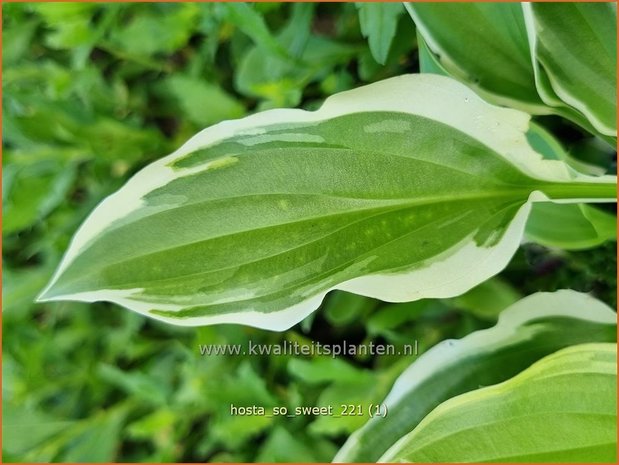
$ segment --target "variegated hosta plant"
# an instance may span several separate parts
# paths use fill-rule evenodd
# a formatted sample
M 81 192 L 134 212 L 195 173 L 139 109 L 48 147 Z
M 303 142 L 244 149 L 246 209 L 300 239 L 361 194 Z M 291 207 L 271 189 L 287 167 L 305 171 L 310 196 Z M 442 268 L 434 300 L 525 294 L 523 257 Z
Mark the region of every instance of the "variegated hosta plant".
M 611 146 L 616 143 L 616 6 L 609 4 L 412 4 L 406 6 L 417 27 L 421 74 L 395 77 L 329 97 L 317 111 L 290 109 L 271 110 L 204 129 L 175 152 L 143 169 L 118 191 L 103 201 L 78 230 L 53 278 L 38 300 L 110 301 L 164 322 L 188 326 L 233 323 L 280 331 L 290 328 L 317 309 L 328 292 L 338 289 L 391 302 L 460 296 L 503 270 L 523 240 L 566 249 L 590 247 L 616 238 L 616 216 L 588 204 L 617 201 L 616 178 L 572 156 L 532 115 L 553 115 L 565 118 Z M 392 415 L 373 419 L 351 436 L 336 457 L 336 461 L 479 462 L 616 461 L 616 313 L 591 297 L 571 291 L 530 295 L 502 312 L 496 327 L 433 347 L 400 376 L 385 402 Z M 391 41 L 399 12 L 397 5 L 359 7 L 363 29 L 379 62 L 385 60 L 389 48 L 375 31 L 386 31 Z

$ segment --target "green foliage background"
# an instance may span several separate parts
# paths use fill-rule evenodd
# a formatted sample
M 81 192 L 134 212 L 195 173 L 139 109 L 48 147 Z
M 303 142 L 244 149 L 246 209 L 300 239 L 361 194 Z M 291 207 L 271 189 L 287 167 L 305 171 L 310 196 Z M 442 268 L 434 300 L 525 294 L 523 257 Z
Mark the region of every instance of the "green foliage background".
M 377 22 L 371 4 L 359 8 L 353 4 L 61 4 L 4 4 L 3 10 L 3 461 L 137 461 L 329 461 L 349 434 L 368 417 L 317 418 L 230 417 L 229 404 L 275 406 L 332 405 L 380 402 L 397 376 L 415 357 L 274 357 L 200 356 L 198 344 L 297 341 L 301 343 L 409 343 L 417 339 L 421 351 L 448 337 L 459 337 L 492 324 L 499 310 L 523 294 L 566 287 L 591 292 L 614 307 L 616 303 L 616 243 L 585 251 L 568 253 L 533 245 L 523 246 L 501 277 L 457 299 L 391 305 L 341 292 L 330 293 L 319 312 L 288 331 L 279 334 L 230 324 L 195 329 L 167 326 L 104 303 L 32 304 L 58 263 L 74 231 L 98 202 L 121 186 L 138 169 L 175 149 L 198 130 L 213 123 L 273 107 L 316 108 L 327 95 L 384 78 L 419 70 L 414 24 L 398 3 Z M 540 121 L 585 160 L 615 172 L 614 154 L 598 149 L 588 136 L 557 118 L 547 117 Z

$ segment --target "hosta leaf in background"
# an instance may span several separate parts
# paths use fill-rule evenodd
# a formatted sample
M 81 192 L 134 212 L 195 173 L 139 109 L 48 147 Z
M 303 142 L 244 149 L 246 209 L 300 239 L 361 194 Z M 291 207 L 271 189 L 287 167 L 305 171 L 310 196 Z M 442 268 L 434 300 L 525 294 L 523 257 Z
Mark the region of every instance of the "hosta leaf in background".
M 369 3 L 356 3 L 359 14 L 360 25 L 363 36 L 367 38 L 371 52 L 375 60 L 380 64 L 384 64 L 387 58 L 391 44 L 395 35 L 398 21 L 399 18 L 404 11 L 402 6 L 399 2 L 395 3 L 379 3 L 369 2 Z
M 405 4 L 429 52 L 434 55 L 434 60 L 452 76 L 470 86 L 482 96 L 492 102 L 522 109 L 532 113 L 544 113 L 548 112 L 537 93 L 524 20 L 520 3 L 474 3 L 462 4 L 413 2 Z
M 616 138 L 617 127 L 616 114 L 616 70 L 617 66 L 616 57 L 616 5 L 610 2 L 600 3 L 561 2 L 554 4 L 524 3 L 525 20 L 529 34 L 538 87 L 541 96 L 548 105 L 557 107 L 557 98 L 569 108 L 583 115 L 592 126 L 603 135 Z
M 386 462 L 541 462 L 564 463 L 570 462 L 617 463 L 617 349 L 616 344 L 579 344 L 562 350 L 544 358 L 517 376 L 501 384 L 467 393 L 447 401 L 435 409 L 411 432 L 390 449 L 379 461 Z
M 454 297 L 502 270 L 519 244 L 532 199 L 615 201 L 616 178 L 574 177 L 563 162 L 544 160 L 525 142 L 529 115 L 487 104 L 466 87 L 448 77 L 408 74 L 330 97 L 318 111 L 274 110 L 214 126 L 199 133 L 179 150 L 144 169 L 123 188 L 98 206 L 80 229 L 41 300 L 109 300 L 155 318 L 181 325 L 201 325 L 228 322 L 282 330 L 294 325 L 316 309 L 327 292 L 336 288 L 389 301 L 406 301 L 429 297 Z
M 429 49 L 422 35 L 417 30 L 416 34 L 418 47 L 418 51 L 420 72 L 448 76 L 449 74 L 440 63 L 436 55 L 433 54 Z
M 548 247 L 555 247 L 567 250 L 581 250 L 595 247 L 609 240 L 617 240 L 617 216 L 585 204 L 563 204 L 557 205 L 546 203 L 539 203 L 534 206 L 527 222 L 526 231 L 526 239 Z
M 600 175 L 605 173 L 604 168 L 594 164 L 588 163 L 575 157 L 564 148 L 557 138 L 549 131 L 539 124 L 531 122 L 527 135 L 527 139 L 530 144 L 538 153 L 542 154 L 545 158 L 553 160 L 562 160 L 572 168 L 577 171 L 585 174 L 596 175 Z
M 457 395 L 507 380 L 543 357 L 567 346 L 589 342 L 610 342 L 616 340 L 616 314 L 609 307 L 585 294 L 565 290 L 554 293 L 540 293 L 524 298 L 501 313 L 498 324 L 491 329 L 474 332 L 460 340 L 445 340 L 422 355 L 398 378 L 385 401 L 389 410 L 388 417 L 376 417 L 351 436 L 336 456 L 335 462 L 374 462 L 401 437 L 414 429 L 425 416 L 441 403 Z M 465 457 L 443 458 L 439 462 L 464 460 Z M 416 461 L 432 461 L 428 457 Z

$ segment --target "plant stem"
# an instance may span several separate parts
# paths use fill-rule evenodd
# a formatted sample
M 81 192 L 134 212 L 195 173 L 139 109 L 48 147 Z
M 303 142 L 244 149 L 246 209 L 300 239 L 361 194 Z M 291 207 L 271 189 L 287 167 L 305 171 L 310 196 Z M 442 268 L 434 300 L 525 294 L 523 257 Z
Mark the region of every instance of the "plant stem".
M 610 202 L 616 201 L 617 195 L 617 183 L 583 183 L 577 182 L 575 183 L 557 183 L 546 186 L 540 190 L 553 199 L 598 199 Z

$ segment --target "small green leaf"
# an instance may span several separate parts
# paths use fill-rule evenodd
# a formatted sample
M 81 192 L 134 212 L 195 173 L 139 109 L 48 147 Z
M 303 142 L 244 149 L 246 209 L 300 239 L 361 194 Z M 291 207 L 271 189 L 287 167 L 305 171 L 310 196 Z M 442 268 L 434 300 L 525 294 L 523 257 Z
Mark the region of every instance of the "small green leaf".
M 48 266 L 38 268 L 15 271 L 5 265 L 2 276 L 3 306 L 3 318 L 22 317 L 28 315 L 27 311 L 31 306 L 31 304 L 43 285 L 48 281 L 52 273 L 53 269 Z
M 53 211 L 64 199 L 75 179 L 76 173 L 76 164 L 66 164 L 53 160 L 47 160 L 25 165 L 12 164 L 3 171 L 3 207 L 2 218 L 3 234 L 12 233 L 30 226 Z
M 260 47 L 285 60 L 292 59 L 285 47 L 272 35 L 267 26 L 262 15 L 255 11 L 256 10 L 246 3 L 240 2 L 231 2 L 221 5 L 226 13 L 226 18 L 234 25 L 240 29 L 251 38 Z
M 451 303 L 458 308 L 466 311 L 482 319 L 496 321 L 500 313 L 505 309 L 520 299 L 521 295 L 514 288 L 498 276 L 484 282 L 465 293 L 452 299 Z M 535 207 L 542 205 L 548 204 L 536 204 Z
M 309 384 L 317 384 L 334 381 L 343 382 L 352 384 L 365 382 L 372 379 L 369 373 L 356 368 L 339 358 L 324 357 L 320 357 L 312 360 L 295 359 L 291 359 L 288 365 L 288 370 L 290 374 L 300 379 Z
M 35 20 L 31 19 L 20 23 L 19 27 L 6 28 L 3 32 L 3 47 L 2 60 L 5 71 L 11 69 L 11 66 L 23 59 L 32 43 L 32 39 L 39 22 Z
M 76 434 L 72 441 L 72 447 L 61 457 L 60 461 L 67 463 L 78 463 L 82 462 L 99 463 L 107 463 L 114 462 L 116 457 L 121 439 L 122 427 L 127 413 L 125 408 L 116 408 L 115 410 L 103 411 L 88 421 L 88 425 L 83 432 Z
M 460 394 L 505 381 L 541 358 L 567 346 L 590 342 L 616 342 L 616 313 L 606 305 L 585 294 L 565 290 L 554 293 L 540 293 L 524 298 L 501 313 L 497 325 L 492 328 L 475 332 L 459 340 L 444 341 L 420 356 L 396 381 L 384 402 L 388 408 L 389 416 L 374 418 L 349 438 L 335 458 L 335 462 L 374 462 L 401 437 L 415 428 L 423 418 L 442 402 Z M 456 458 L 442 458 L 439 462 L 460 461 Z
M 71 421 L 53 417 L 43 412 L 24 406 L 17 406 L 9 402 L 3 401 L 2 424 L 3 450 L 17 455 L 27 454 L 30 451 L 46 440 L 58 435 L 75 424 L 75 421 Z
M 342 326 L 350 324 L 354 321 L 360 319 L 377 305 L 377 301 L 366 297 L 341 291 L 335 291 L 329 295 L 324 306 L 325 317 L 333 326 Z
M 362 33 L 368 40 L 370 49 L 375 60 L 381 64 L 385 64 L 393 39 L 395 36 L 398 20 L 401 15 L 404 11 L 401 3 L 370 3 L 356 3 Z
M 265 55 L 260 48 L 252 48 L 242 59 L 235 77 L 235 83 L 238 90 L 243 94 L 267 99 L 275 107 L 298 105 L 301 99 L 302 90 L 308 83 L 319 80 L 327 74 L 336 64 L 348 61 L 355 54 L 355 49 L 351 46 L 318 36 L 311 36 L 305 45 L 300 58 L 301 62 L 296 64 L 284 60 L 274 55 Z
M 335 452 L 331 443 L 313 435 L 309 435 L 304 431 L 295 431 L 293 435 L 288 430 L 281 426 L 275 426 L 262 446 L 257 458 L 257 463 L 274 463 L 297 462 L 309 463 L 322 462 L 328 462 Z
M 190 120 L 198 125 L 210 125 L 228 119 L 234 119 L 243 116 L 245 112 L 244 106 L 218 86 L 204 81 L 203 79 L 196 79 L 178 74 L 173 76 L 168 79 L 167 84 L 172 94 L 178 101 L 181 108 Z
M 615 344 L 583 344 L 561 350 L 542 359 L 515 377 L 501 384 L 467 393 L 444 402 L 427 416 L 412 432 L 404 437 L 381 458 L 380 462 L 475 462 L 544 462 L 565 463 L 570 462 L 617 463 L 617 348 Z

